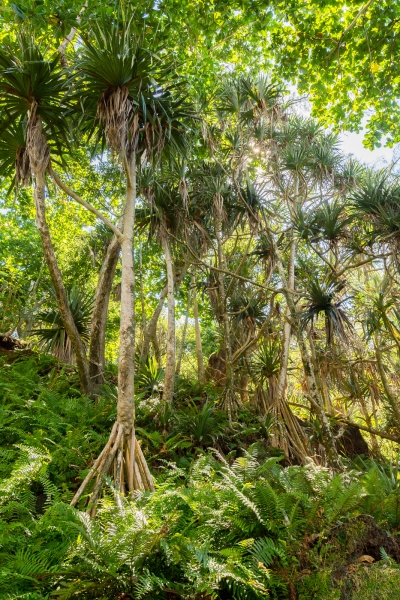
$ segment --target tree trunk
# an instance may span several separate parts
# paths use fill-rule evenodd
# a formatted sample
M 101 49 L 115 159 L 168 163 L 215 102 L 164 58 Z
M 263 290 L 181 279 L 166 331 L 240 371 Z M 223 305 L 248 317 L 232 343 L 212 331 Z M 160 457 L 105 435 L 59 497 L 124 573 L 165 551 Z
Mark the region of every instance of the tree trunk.
M 320 396 L 311 359 L 306 343 L 304 330 L 297 326 L 297 338 L 307 384 L 309 398 L 319 418 L 319 424 L 321 429 L 322 439 L 325 448 L 327 463 L 332 467 L 338 470 L 342 470 L 342 465 L 337 451 L 334 437 L 330 426 L 329 421 L 324 409 L 323 402 Z
M 225 354 L 225 361 L 226 383 L 221 405 L 227 410 L 229 422 L 232 423 L 232 411 L 237 403 L 237 399 L 234 387 L 234 382 L 233 359 L 229 320 L 227 308 L 224 281 L 224 275 L 222 271 L 218 271 L 219 304 L 219 308 L 223 323 Z M 214 231 L 217 243 L 218 257 L 218 261 L 220 269 L 225 269 L 225 258 L 222 243 L 222 227 L 223 197 L 216 193 L 214 200 Z
M 147 359 L 149 354 L 150 348 L 150 344 L 153 338 L 156 333 L 157 324 L 160 314 L 161 314 L 168 291 L 168 286 L 166 286 L 161 290 L 159 301 L 155 310 L 146 328 L 144 333 L 142 346 L 141 351 L 141 359 L 144 363 Z
M 283 327 L 282 342 L 282 350 L 279 375 L 276 390 L 276 401 L 279 403 L 284 401 L 287 379 L 287 373 L 290 347 L 291 327 L 289 306 L 286 306 L 285 313 L 285 319 Z M 295 276 L 294 271 L 296 250 L 297 244 L 294 238 L 291 243 L 288 271 L 288 289 L 292 291 L 294 290 L 295 280 Z
M 167 341 L 166 350 L 166 359 L 163 394 L 163 401 L 171 403 L 173 399 L 175 376 L 176 339 L 175 332 L 175 308 L 174 285 L 174 272 L 172 259 L 169 242 L 168 234 L 162 225 L 161 236 L 161 240 L 165 257 L 167 274 L 167 285 L 168 291 L 167 295 L 168 301 Z
M 149 354 L 150 344 L 156 334 L 157 323 L 160 315 L 162 311 L 164 304 L 166 298 L 168 293 L 168 287 L 167 285 L 161 290 L 159 301 L 152 317 L 147 325 L 143 338 L 143 341 L 141 351 L 141 361 L 145 362 Z M 180 274 L 176 277 L 174 289 L 178 289 L 186 273 L 187 269 L 187 264 L 185 264 Z
M 78 332 L 67 300 L 67 297 L 60 270 L 57 261 L 51 239 L 46 219 L 45 204 L 45 173 L 37 173 L 35 179 L 35 184 L 34 197 L 36 213 L 36 223 L 40 236 L 46 263 L 49 270 L 52 281 L 55 291 L 57 303 L 61 318 L 74 351 L 80 382 L 81 391 L 85 394 L 91 394 L 92 388 L 89 371 L 89 365 L 86 355 L 86 349 Z
M 140 286 L 140 291 L 141 313 L 141 338 L 145 338 L 144 337 L 146 325 L 146 318 L 145 303 L 143 285 L 143 273 L 142 250 L 142 243 L 140 240 L 139 247 L 139 264 Z
M 187 307 L 184 324 L 181 341 L 179 354 L 177 362 L 176 371 L 176 378 L 180 375 L 181 364 L 183 356 L 185 345 L 187 329 L 188 325 L 190 306 L 190 289 L 187 298 Z
M 134 401 L 134 361 L 135 339 L 134 306 L 134 273 L 133 240 L 136 193 L 136 173 L 135 156 L 133 155 L 126 163 L 127 179 L 126 202 L 125 207 L 123 232 L 124 238 L 121 245 L 122 257 L 121 300 L 120 335 L 120 342 L 118 364 L 118 400 L 117 407 L 118 423 L 122 425 L 125 435 L 129 435 L 134 425 L 135 412 Z
M 201 337 L 201 333 L 199 321 L 198 305 L 197 300 L 197 293 L 196 289 L 195 278 L 192 273 L 191 282 L 193 297 L 193 312 L 195 329 L 196 347 L 196 353 L 198 369 L 198 377 L 199 383 L 202 387 L 205 383 L 205 375 L 203 355 Z
M 105 355 L 105 341 L 109 301 L 115 272 L 121 248 L 120 243 L 115 235 L 108 247 L 99 276 L 94 302 L 91 323 L 89 355 L 90 373 L 91 380 L 95 384 L 99 384 L 104 382 Z

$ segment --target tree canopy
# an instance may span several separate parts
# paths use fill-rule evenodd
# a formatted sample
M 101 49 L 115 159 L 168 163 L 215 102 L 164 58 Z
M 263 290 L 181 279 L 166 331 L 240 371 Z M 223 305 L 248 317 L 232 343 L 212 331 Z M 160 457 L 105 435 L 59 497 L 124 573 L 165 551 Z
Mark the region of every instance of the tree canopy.
M 395 165 L 367 166 L 343 150 L 339 133 L 344 129 L 359 130 L 368 118 L 367 146 L 397 142 L 396 6 L 379 3 L 297 2 L 223 1 L 55 2 L 29 0 L 0 7 L 0 598 L 22 598 L 187 599 L 266 598 L 353 600 L 397 597 L 399 574 L 399 502 L 400 386 L 399 175 Z M 298 101 L 303 93 L 312 103 L 309 116 Z

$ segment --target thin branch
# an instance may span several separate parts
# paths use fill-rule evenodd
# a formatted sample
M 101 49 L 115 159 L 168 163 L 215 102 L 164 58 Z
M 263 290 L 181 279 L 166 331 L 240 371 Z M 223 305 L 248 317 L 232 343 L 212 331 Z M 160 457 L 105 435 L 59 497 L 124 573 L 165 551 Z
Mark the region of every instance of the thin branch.
M 344 38 L 347 34 L 355 25 L 360 17 L 367 11 L 369 7 L 375 0 L 369 0 L 365 6 L 360 9 L 355 17 L 348 27 L 344 30 L 339 40 L 338 40 L 336 45 L 326 58 L 326 60 L 330 59 L 330 58 L 336 51 L 340 46 Z
M 69 196 L 101 220 L 107 227 L 113 231 L 120 243 L 122 243 L 125 238 L 122 232 L 104 215 L 90 204 L 84 200 L 64 183 L 53 170 L 51 166 L 49 166 L 48 171 L 50 175 L 58 187 L 62 190 Z

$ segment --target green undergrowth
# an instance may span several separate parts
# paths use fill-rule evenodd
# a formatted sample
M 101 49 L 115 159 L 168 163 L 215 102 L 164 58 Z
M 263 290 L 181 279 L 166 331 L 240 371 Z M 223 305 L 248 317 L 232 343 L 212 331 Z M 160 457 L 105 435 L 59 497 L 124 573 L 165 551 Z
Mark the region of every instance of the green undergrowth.
M 168 414 L 161 408 L 155 391 L 138 397 L 138 429 L 157 480 L 156 491 L 127 499 L 117 494 L 108 480 L 106 497 L 102 500 L 95 522 L 89 519 L 82 504 L 77 511 L 67 504 L 105 440 L 115 417 L 115 391 L 109 384 L 95 402 L 80 395 L 74 370 L 60 368 L 50 357 L 33 356 L 14 360 L 1 358 L 0 370 L 0 599 L 86 598 L 91 599 L 214 599 L 364 600 L 400 598 L 400 575 L 396 541 L 400 525 L 400 488 L 397 469 L 388 464 L 365 460 L 349 466 L 347 472 L 335 476 L 311 463 L 305 467 L 281 465 L 281 457 L 269 455 L 268 423 L 256 419 L 249 411 L 230 431 L 223 414 L 214 409 L 215 392 L 200 390 L 183 381 L 179 382 L 175 410 Z M 372 555 L 373 563 L 358 562 L 362 555 Z

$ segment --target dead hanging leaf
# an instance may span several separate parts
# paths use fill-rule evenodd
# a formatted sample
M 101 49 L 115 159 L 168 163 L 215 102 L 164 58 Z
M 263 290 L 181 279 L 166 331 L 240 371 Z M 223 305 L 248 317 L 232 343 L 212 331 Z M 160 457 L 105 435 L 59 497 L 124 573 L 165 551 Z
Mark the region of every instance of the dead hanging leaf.
M 362 556 L 358 558 L 357 562 L 359 563 L 363 563 L 368 562 L 366 563 L 371 563 L 375 562 L 375 560 L 372 556 L 368 555 L 362 555 Z

